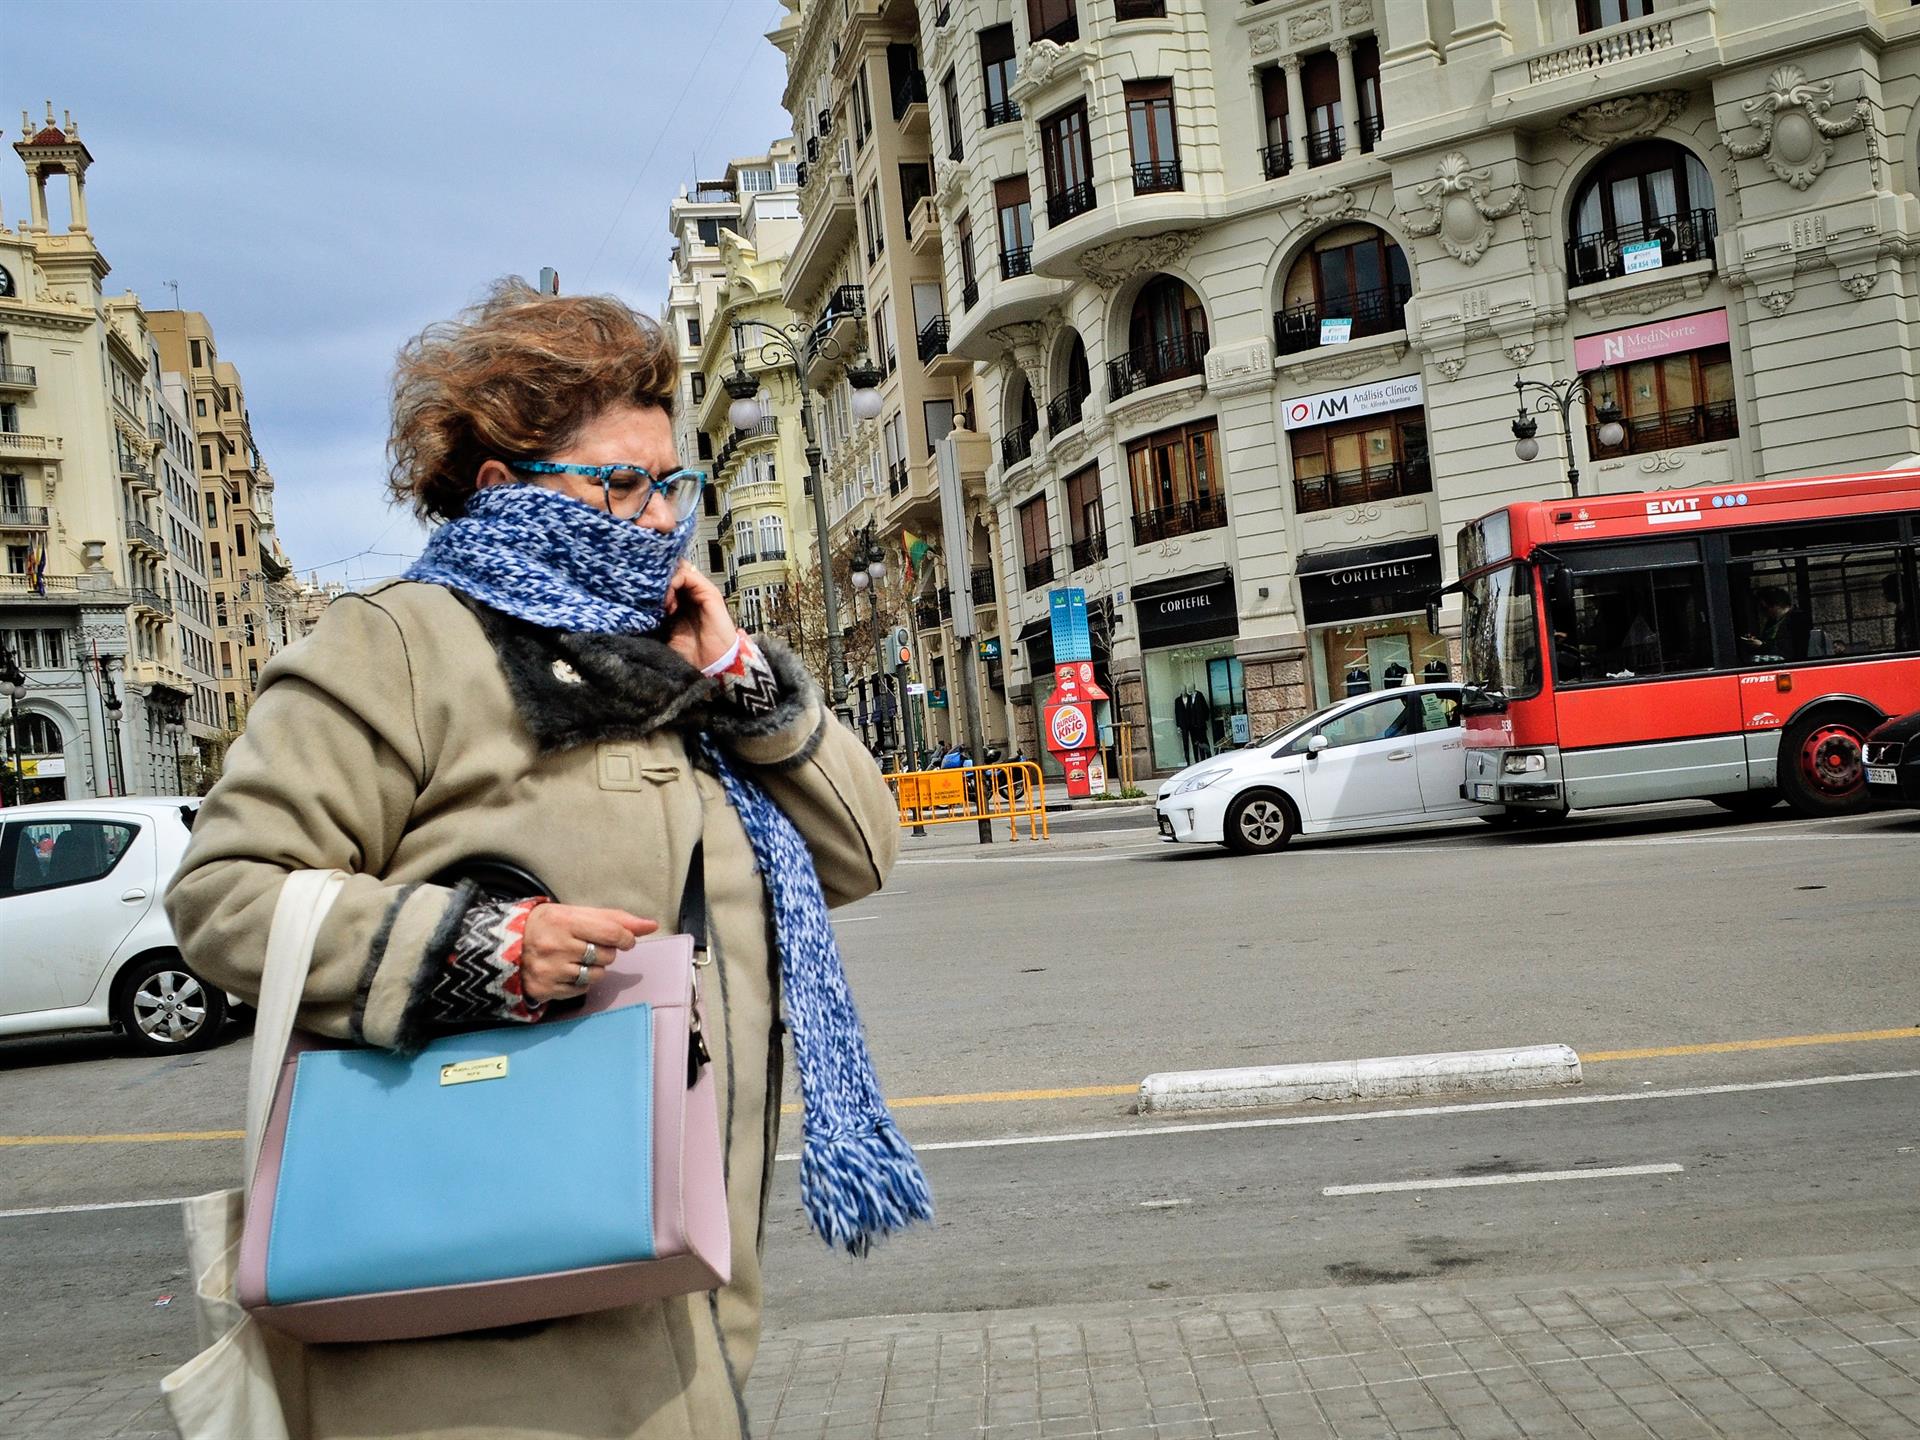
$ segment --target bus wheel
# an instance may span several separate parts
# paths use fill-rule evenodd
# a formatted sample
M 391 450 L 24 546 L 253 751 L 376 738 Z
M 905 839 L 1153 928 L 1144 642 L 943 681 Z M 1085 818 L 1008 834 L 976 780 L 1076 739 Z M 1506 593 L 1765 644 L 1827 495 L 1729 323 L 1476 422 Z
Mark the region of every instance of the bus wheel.
M 1851 813 L 1865 809 L 1869 799 L 1864 782 L 1862 747 L 1864 733 L 1871 725 L 1860 712 L 1828 710 L 1792 724 L 1782 735 L 1778 766 L 1781 790 L 1791 807 L 1804 815 L 1823 816 Z
M 1712 803 L 1724 811 L 1737 816 L 1749 816 L 1762 814 L 1776 807 L 1782 798 L 1780 792 L 1774 789 L 1762 789 L 1708 797 Z
M 1282 798 L 1270 791 L 1253 791 L 1234 799 L 1225 816 L 1225 841 L 1228 847 L 1239 853 L 1270 853 L 1283 848 L 1291 837 L 1295 828 L 1291 809 Z

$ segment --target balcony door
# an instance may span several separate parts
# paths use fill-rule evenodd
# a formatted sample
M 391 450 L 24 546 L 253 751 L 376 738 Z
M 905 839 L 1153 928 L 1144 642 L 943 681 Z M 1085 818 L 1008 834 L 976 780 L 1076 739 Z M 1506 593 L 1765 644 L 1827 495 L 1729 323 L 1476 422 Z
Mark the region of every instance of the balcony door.
M 1410 274 L 1401 247 L 1377 230 L 1361 239 L 1315 251 L 1313 258 L 1315 295 L 1321 319 L 1352 318 L 1356 336 L 1399 327 L 1399 306 L 1410 293 Z
M 1047 118 L 1042 127 L 1045 175 L 1050 198 L 1062 199 L 1092 181 L 1092 160 L 1085 102 L 1081 101 Z
M 1607 236 L 1621 241 L 1645 237 L 1657 222 L 1668 221 L 1714 207 L 1712 182 L 1703 164 L 1690 152 L 1671 142 L 1652 141 L 1625 146 L 1605 159 L 1583 185 L 1576 206 L 1575 230 L 1578 238 Z
M 1315 166 L 1341 158 L 1343 143 L 1344 110 L 1341 95 L 1338 61 L 1332 51 L 1321 51 L 1307 58 L 1302 67 L 1301 80 L 1306 111 L 1306 126 L 1309 148 L 1308 163 Z
M 1193 290 L 1176 277 L 1161 275 L 1148 282 L 1135 301 L 1130 315 L 1129 348 L 1137 358 L 1144 354 L 1150 367 L 1160 358 L 1168 367 L 1188 364 L 1206 351 L 1207 323 L 1204 308 Z

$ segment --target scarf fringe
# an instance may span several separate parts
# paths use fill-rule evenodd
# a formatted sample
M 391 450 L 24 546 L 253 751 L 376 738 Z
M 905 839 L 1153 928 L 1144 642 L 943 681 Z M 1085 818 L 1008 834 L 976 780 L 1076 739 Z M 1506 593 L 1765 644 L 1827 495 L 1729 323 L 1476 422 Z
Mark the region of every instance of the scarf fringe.
M 890 1117 L 881 1116 L 867 1129 L 805 1138 L 800 1159 L 801 1197 L 813 1228 L 828 1244 L 857 1257 L 866 1256 L 874 1240 L 933 1217 L 933 1201 L 923 1172 L 912 1149 Z

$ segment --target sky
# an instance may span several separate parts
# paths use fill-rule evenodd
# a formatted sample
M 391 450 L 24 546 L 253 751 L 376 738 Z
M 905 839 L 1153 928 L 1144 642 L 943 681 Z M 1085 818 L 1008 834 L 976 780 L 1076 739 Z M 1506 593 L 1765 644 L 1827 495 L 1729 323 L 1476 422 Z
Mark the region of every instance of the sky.
M 783 57 L 763 38 L 783 14 L 779 0 L 137 0 L 13 6 L 0 37 L 0 214 L 14 227 L 26 216 L 26 181 L 11 150 L 23 106 L 40 125 L 47 101 L 72 114 L 94 159 L 86 189 L 91 232 L 110 265 L 109 294 L 132 289 L 150 309 L 181 307 L 206 313 L 222 357 L 240 368 L 257 443 L 274 477 L 277 531 L 299 574 L 359 584 L 403 571 L 425 537 L 410 513 L 386 502 L 383 477 L 391 360 L 407 338 L 477 299 L 495 278 L 555 267 L 564 292 L 610 291 L 651 315 L 664 304 L 668 263 L 667 209 L 680 187 L 786 134 Z

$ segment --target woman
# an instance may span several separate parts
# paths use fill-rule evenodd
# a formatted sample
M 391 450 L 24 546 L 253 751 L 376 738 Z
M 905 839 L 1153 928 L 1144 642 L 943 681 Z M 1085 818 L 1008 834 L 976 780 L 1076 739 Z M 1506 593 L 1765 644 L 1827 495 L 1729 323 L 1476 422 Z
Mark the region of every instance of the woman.
M 453 1024 L 538 1022 L 551 1002 L 585 995 L 616 951 L 677 920 L 690 865 L 703 862 L 716 984 L 703 984 L 726 1152 L 733 1277 L 724 1290 L 501 1332 L 382 1344 L 312 1347 L 306 1377 L 312 1436 L 510 1440 L 514 1437 L 714 1437 L 746 1432 L 742 1388 L 758 1342 L 761 1250 L 780 1106 L 782 1006 L 791 1025 L 806 1115 L 801 1181 L 817 1230 L 858 1254 L 879 1234 L 930 1213 L 923 1176 L 886 1115 L 845 990 L 824 908 L 877 890 L 897 853 L 897 812 L 872 760 L 783 651 L 737 633 L 717 589 L 683 559 L 697 521 L 701 478 L 678 468 L 670 414 L 677 376 L 671 339 L 613 299 L 546 297 L 508 281 L 459 322 L 430 330 L 403 351 L 396 380 L 391 483 L 396 496 L 442 522 L 408 579 L 339 598 L 310 636 L 271 663 L 223 777 L 203 806 L 167 906 L 186 956 L 212 982 L 254 998 L 279 884 L 297 868 L 341 869 L 352 875 L 321 931 L 299 1021 L 312 1031 L 405 1051 Z M 482 860 L 539 878 L 548 896 L 446 881 Z M 527 1226 L 565 1224 L 566 1215 L 528 1213 Z

